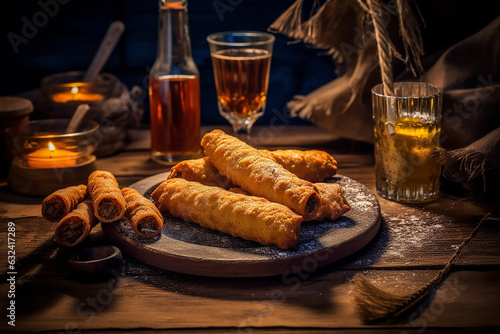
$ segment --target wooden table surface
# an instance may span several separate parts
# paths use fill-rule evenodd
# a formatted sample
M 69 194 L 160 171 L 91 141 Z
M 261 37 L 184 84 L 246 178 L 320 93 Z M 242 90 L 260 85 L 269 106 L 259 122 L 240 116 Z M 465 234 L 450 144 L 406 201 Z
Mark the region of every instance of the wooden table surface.
M 382 211 L 382 225 L 374 240 L 363 249 L 343 260 L 321 268 L 309 267 L 305 272 L 262 278 L 211 278 L 187 275 L 157 269 L 125 257 L 121 270 L 114 276 L 98 279 L 85 279 L 73 272 L 68 264 L 68 258 L 76 251 L 58 246 L 53 239 L 56 223 L 45 222 L 40 215 L 41 199 L 24 197 L 11 193 L 3 182 L 0 188 L 0 271 L 2 278 L 0 285 L 1 305 L 0 332 L 122 333 L 124 330 L 146 333 L 152 332 L 213 333 L 322 333 L 329 332 L 372 333 L 497 332 L 500 327 L 500 223 L 489 219 L 462 252 L 450 275 L 435 290 L 418 309 L 396 323 L 365 324 L 358 315 L 351 278 L 361 272 L 374 284 L 392 293 L 409 294 L 425 284 L 445 265 L 463 239 L 467 237 L 488 211 L 496 218 L 500 215 L 499 205 L 475 202 L 444 192 L 438 201 L 424 205 L 410 206 L 386 200 L 377 195 Z M 315 127 L 254 128 L 255 143 L 261 147 L 278 148 L 324 149 L 333 154 L 339 163 L 339 173 L 361 182 L 376 194 L 372 150 L 368 145 L 339 140 Z M 169 169 L 156 164 L 148 159 L 148 131 L 134 131 L 128 148 L 112 156 L 98 159 L 96 168 L 111 171 L 123 187 L 147 177 Z M 8 251 L 7 246 L 9 221 L 15 223 L 15 282 L 11 284 L 7 261 Z M 98 225 L 80 248 L 108 243 Z M 15 300 L 15 327 L 9 325 L 9 303 Z

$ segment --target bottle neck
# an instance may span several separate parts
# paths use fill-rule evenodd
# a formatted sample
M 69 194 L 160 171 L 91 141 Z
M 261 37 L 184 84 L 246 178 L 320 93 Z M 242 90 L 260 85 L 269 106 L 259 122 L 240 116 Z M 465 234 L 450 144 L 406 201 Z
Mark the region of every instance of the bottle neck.
M 157 56 L 158 60 L 172 64 L 192 59 L 188 23 L 187 9 L 185 5 L 185 1 L 160 1 L 159 19 L 158 42 L 158 52 Z

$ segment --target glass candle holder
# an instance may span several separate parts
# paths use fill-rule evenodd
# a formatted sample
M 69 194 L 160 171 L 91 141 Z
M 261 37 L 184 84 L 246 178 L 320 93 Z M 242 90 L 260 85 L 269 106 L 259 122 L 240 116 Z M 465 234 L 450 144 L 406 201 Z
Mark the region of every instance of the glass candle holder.
M 101 135 L 98 124 L 94 121 L 84 120 L 75 133 L 65 133 L 70 119 L 48 119 L 46 120 L 33 121 L 26 125 L 16 128 L 7 128 L 6 133 L 8 138 L 7 143 L 10 149 L 15 156 L 10 167 L 8 175 L 8 184 L 10 189 L 19 194 L 31 196 L 46 196 L 59 189 L 74 185 L 85 184 L 90 173 L 96 169 L 95 162 L 96 158 L 93 153 L 101 139 Z
M 109 97 L 112 93 L 117 81 L 116 77 L 110 74 L 104 73 L 98 75 L 96 79 L 90 82 L 84 82 L 83 79 L 85 73 L 76 71 L 74 72 L 68 72 L 53 74 L 42 79 L 41 86 L 41 90 L 44 97 L 50 101 L 63 104 L 68 103 L 88 103 L 99 102 Z
M 439 88 L 430 84 L 419 82 L 396 82 L 394 86 L 394 96 L 384 94 L 384 88 L 382 84 L 375 86 L 372 90 L 372 94 L 375 143 L 375 159 L 376 185 L 377 191 L 382 197 L 400 202 L 417 203 L 427 202 L 437 199 L 439 195 L 441 168 L 435 153 L 440 149 L 439 141 L 441 126 L 441 114 L 442 96 Z
M 22 159 L 22 163 L 26 166 L 33 168 L 61 168 L 74 166 L 88 160 L 96 148 L 99 141 L 98 132 L 99 127 L 96 122 L 87 120 L 83 121 L 76 132 L 70 133 L 66 133 L 66 129 L 69 124 L 70 119 L 48 119 L 46 120 L 39 120 L 30 122 L 24 126 L 16 128 L 10 128 L 6 130 L 9 147 L 14 155 Z

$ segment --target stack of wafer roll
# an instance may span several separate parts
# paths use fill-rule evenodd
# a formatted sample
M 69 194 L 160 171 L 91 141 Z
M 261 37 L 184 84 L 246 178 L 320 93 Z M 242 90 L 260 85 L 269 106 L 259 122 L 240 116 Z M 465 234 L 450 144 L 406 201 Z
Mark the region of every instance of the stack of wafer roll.
M 44 199 L 41 211 L 43 217 L 49 221 L 58 222 L 55 234 L 55 240 L 60 244 L 71 247 L 79 244 L 87 237 L 94 226 L 99 222 L 107 223 L 119 220 L 126 214 L 134 231 L 142 237 L 150 238 L 159 234 L 163 226 L 163 217 L 154 204 L 135 190 L 130 188 L 120 189 L 118 183 L 113 175 L 108 171 L 97 170 L 90 174 L 87 185 L 80 185 L 59 189 Z

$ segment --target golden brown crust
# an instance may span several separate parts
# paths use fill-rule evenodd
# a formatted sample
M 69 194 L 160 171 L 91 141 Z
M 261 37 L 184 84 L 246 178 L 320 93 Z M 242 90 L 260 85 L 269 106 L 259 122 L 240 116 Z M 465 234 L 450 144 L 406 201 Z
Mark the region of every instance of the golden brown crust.
M 335 175 L 337 168 L 337 162 L 330 154 L 324 151 L 314 150 L 300 151 L 302 150 L 279 150 L 275 151 L 261 150 L 260 151 L 267 154 L 286 169 L 296 175 L 300 178 L 312 182 L 320 182 L 329 177 Z M 207 157 L 196 159 L 186 160 L 179 163 L 171 168 L 171 172 L 167 179 L 176 178 L 182 178 L 189 181 L 193 181 L 212 186 L 218 186 L 225 189 L 228 189 L 234 186 L 227 178 L 219 174 L 219 171 L 212 165 Z
M 56 228 L 55 235 L 55 239 L 59 244 L 71 247 L 75 246 L 82 242 L 89 234 L 92 229 L 98 222 L 93 213 L 92 201 L 88 199 L 79 204 L 72 212 L 63 217 Z
M 320 195 L 320 207 L 317 216 L 313 219 L 320 221 L 325 219 L 329 219 L 333 220 L 341 216 L 350 210 L 350 206 L 344 196 L 344 190 L 339 184 L 323 183 L 315 183 L 314 185 L 316 186 Z M 210 177 L 215 173 L 208 173 L 204 171 L 208 169 L 216 170 L 206 157 L 202 159 L 187 160 L 182 163 L 182 169 L 188 172 L 174 174 L 174 178 L 184 178 L 184 176 L 189 177 L 188 181 L 195 181 L 209 186 L 218 185 L 226 185 L 231 183 L 227 178 L 217 173 L 217 179 L 215 180 Z M 248 192 L 239 187 L 233 186 L 227 190 L 236 193 L 250 195 Z M 204 160 L 201 164 L 199 160 Z M 203 176 L 197 176 L 198 173 Z M 200 168 L 193 168 L 197 166 Z M 168 179 L 172 178 L 170 175 Z M 306 151 L 310 152 L 314 151 Z
M 123 188 L 122 193 L 127 205 L 126 211 L 126 215 L 134 231 L 141 236 L 147 238 L 153 237 L 159 234 L 163 227 L 163 216 L 152 202 L 140 194 L 137 190 L 130 188 Z
M 350 206 L 345 198 L 344 194 L 344 190 L 339 184 L 331 183 L 315 183 L 321 195 L 321 200 L 320 209 L 318 215 L 315 219 L 320 221 L 325 219 L 329 219 L 334 220 L 341 216 L 350 210 Z
M 110 172 L 98 170 L 89 175 L 87 188 L 88 192 L 93 202 L 94 212 L 95 216 L 102 222 L 112 222 L 122 218 L 125 213 L 126 207 L 126 203 L 115 177 Z
M 84 200 L 86 193 L 86 186 L 82 184 L 83 185 L 71 186 L 66 188 L 60 189 L 54 192 L 45 198 L 42 204 L 41 213 L 44 218 L 50 221 L 58 222 L 65 216 L 75 208 L 80 203 Z
M 216 230 L 249 240 L 255 241 L 265 245 L 273 244 L 283 249 L 297 248 L 299 240 L 300 226 L 303 218 L 295 213 L 286 206 L 268 201 L 264 198 L 233 193 L 218 187 L 205 186 L 197 182 L 192 182 L 181 179 L 169 179 L 160 184 L 152 194 L 152 198 L 160 211 L 169 212 L 173 215 L 187 221 L 191 221 L 203 227 Z
M 171 168 L 171 172 L 167 179 L 180 178 L 190 181 L 194 181 L 211 186 L 218 186 L 225 189 L 235 187 L 227 178 L 219 174 L 219 172 L 209 161 L 207 157 L 196 159 L 186 160 L 179 163 Z
M 300 178 L 312 182 L 320 182 L 336 174 L 337 168 L 337 162 L 330 154 L 324 151 L 316 150 L 308 150 L 304 151 L 298 150 L 278 150 L 274 151 L 262 150 L 267 153 L 277 162 L 285 167 L 289 171 L 296 175 Z
M 227 190 L 233 193 L 241 194 L 249 196 L 254 196 L 252 195 L 246 191 L 239 187 L 232 187 Z
M 320 202 L 320 197 L 318 191 L 312 183 L 301 179 L 276 162 L 267 154 L 256 149 L 234 137 L 226 134 L 220 130 L 215 130 L 203 136 L 202 143 L 206 155 L 217 170 L 235 184 L 254 195 L 263 197 L 273 202 L 280 203 L 287 206 L 307 220 L 314 219 L 317 215 Z

